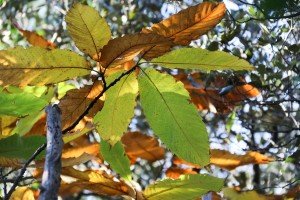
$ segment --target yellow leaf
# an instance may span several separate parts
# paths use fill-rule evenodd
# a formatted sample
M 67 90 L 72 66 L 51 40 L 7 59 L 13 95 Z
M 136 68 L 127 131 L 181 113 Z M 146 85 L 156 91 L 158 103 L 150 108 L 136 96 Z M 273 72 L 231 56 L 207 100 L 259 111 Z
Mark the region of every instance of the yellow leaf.
M 164 20 L 157 24 L 155 24 L 149 29 L 143 29 L 142 32 L 147 33 L 156 33 L 168 38 L 171 38 L 176 45 L 187 45 L 193 40 L 198 39 L 201 35 L 205 34 L 221 21 L 224 16 L 226 9 L 224 3 L 218 3 L 205 2 L 200 4 L 193 6 L 181 11 L 167 19 Z
M 93 144 L 77 147 L 68 148 L 64 148 L 62 154 L 62 158 L 76 158 L 80 156 L 85 153 L 95 156 L 98 155 L 100 148 L 99 143 L 93 143 Z
M 0 85 L 5 85 L 18 86 L 22 87 L 28 85 L 43 85 L 61 82 L 65 80 L 68 80 L 78 76 L 81 76 L 89 74 L 91 69 L 87 61 L 81 56 L 71 51 L 67 50 L 55 49 L 51 50 L 38 47 L 32 47 L 25 49 L 21 47 L 17 47 L 0 51 Z
M 66 185 L 62 184 L 60 189 L 60 193 L 67 193 L 66 188 L 63 187 L 77 187 L 81 190 L 87 189 L 98 194 L 111 195 L 128 195 L 132 197 L 136 196 L 135 195 L 135 191 L 128 185 L 124 182 L 120 180 L 119 181 L 115 181 L 113 176 L 111 176 L 107 175 L 104 171 L 89 170 L 83 171 L 76 170 L 70 167 L 66 168 L 62 168 L 62 174 L 68 176 L 75 178 L 78 181 L 67 184 Z
M 28 31 L 21 28 L 15 20 L 12 20 L 13 25 L 18 29 L 26 40 L 33 46 L 39 46 L 39 47 L 52 49 L 55 48 L 55 44 L 51 42 L 34 32 Z
M 88 55 L 95 60 L 98 60 L 100 56 L 100 50 L 103 46 L 107 44 L 111 37 L 111 32 L 109 27 L 104 18 L 102 18 L 98 12 L 94 9 L 88 6 L 83 5 L 79 3 L 75 3 L 72 7 L 68 12 L 65 18 L 67 25 L 67 29 L 75 43 L 75 44 L 80 50 Z
M 161 55 L 170 50 L 171 43 L 169 40 L 159 35 L 155 34 L 151 34 L 137 33 L 138 34 L 129 35 L 119 38 L 112 39 L 107 45 L 106 44 L 101 52 L 100 64 L 105 68 L 109 67 L 111 68 L 122 64 L 126 62 L 131 60 L 142 52 L 146 53 L 142 56 L 146 59 L 156 57 Z
M 35 200 L 33 191 L 28 187 L 24 186 L 25 187 L 18 187 L 12 194 L 10 198 L 10 200 Z
M 84 112 L 87 107 L 102 90 L 103 88 L 101 84 L 101 81 L 97 80 L 92 84 L 94 85 L 87 85 L 80 89 L 75 89 L 69 90 L 65 96 L 60 100 L 59 107 L 61 108 L 62 114 L 61 119 L 62 117 L 62 125 L 63 129 L 64 129 L 71 125 L 75 122 L 80 115 Z M 86 116 L 85 115 L 84 121 L 91 121 L 91 119 L 97 112 L 101 110 L 104 104 L 103 99 L 104 98 L 102 98 L 97 101 L 93 107 Z M 81 129 L 84 127 L 77 127 L 74 129 Z
M 140 157 L 140 158 L 153 162 L 157 160 L 163 159 L 165 155 L 165 149 L 159 145 L 159 144 L 156 138 L 148 136 L 139 132 L 130 132 L 123 135 L 122 140 L 126 153 L 130 159 L 132 164 L 135 162 L 136 158 Z

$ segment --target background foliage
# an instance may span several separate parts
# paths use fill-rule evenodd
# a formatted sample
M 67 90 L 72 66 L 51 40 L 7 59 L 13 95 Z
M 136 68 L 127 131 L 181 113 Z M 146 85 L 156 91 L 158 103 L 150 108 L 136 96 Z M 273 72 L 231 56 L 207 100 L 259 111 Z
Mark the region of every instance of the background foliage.
M 236 195 L 258 196 L 257 192 L 264 195 L 259 198 L 275 198 L 274 193 L 279 199 L 283 193 L 290 197 L 298 198 L 299 170 L 299 135 L 300 131 L 299 122 L 300 115 L 299 110 L 300 57 L 299 18 L 300 13 L 298 0 L 285 1 L 281 0 L 273 1 L 269 0 L 263 1 L 241 1 L 225 1 L 228 9 L 226 16 L 219 25 L 207 34 L 192 42 L 189 46 L 205 48 L 212 51 L 223 50 L 245 59 L 255 66 L 256 70 L 250 72 L 214 71 L 207 73 L 192 71 L 188 71 L 189 77 L 177 75 L 177 79 L 184 82 L 203 118 L 209 132 L 211 151 L 211 167 L 205 169 L 185 163 L 175 158 L 168 151 L 164 160 L 158 155 L 134 155 L 135 151 L 125 145 L 125 149 L 130 158 L 130 162 L 136 164 L 132 168 L 134 180 L 144 189 L 151 181 L 167 176 L 174 177 L 182 173 L 210 173 L 217 177 L 226 178 L 225 184 L 228 188 L 223 190 L 222 195 L 232 199 L 246 199 Z M 0 50 L 19 45 L 28 47 L 28 43 L 10 20 L 14 18 L 22 29 L 34 31 L 51 41 L 58 47 L 72 49 L 79 52 L 66 31 L 64 16 L 74 1 L 8 1 L 2 0 L 0 14 L 1 37 Z M 194 5 L 200 1 L 159 1 L 145 0 L 131 1 L 96 0 L 92 1 L 80 1 L 97 9 L 102 16 L 106 19 L 111 28 L 113 37 L 118 37 L 131 33 L 140 32 L 144 27 L 152 25 L 188 6 Z M 92 143 L 98 139 L 92 131 L 84 140 L 74 141 L 64 153 L 65 159 L 72 157 L 71 149 L 76 148 L 77 157 L 79 149 L 91 155 L 96 155 L 95 150 L 100 147 Z M 135 116 L 129 128 L 129 132 L 138 131 L 154 136 L 148 124 L 139 105 L 135 110 Z M 75 86 L 83 85 L 87 80 L 70 80 L 67 85 L 61 85 L 61 97 L 65 90 L 70 89 Z M 70 188 L 62 188 L 61 194 L 79 196 L 94 194 L 78 191 L 70 192 Z M 14 172 L 3 176 L 12 170 L 8 168 L 1 168 L 2 176 L 12 180 L 15 176 Z M 84 167 L 106 167 L 99 163 L 90 161 L 80 165 Z M 27 185 L 33 182 L 32 174 L 28 173 L 22 184 Z M 5 118 L 5 124 L 2 118 L 2 134 L 5 135 L 5 128 L 10 126 L 9 119 Z M 234 188 L 239 191 L 248 191 L 252 192 L 238 194 L 230 188 Z M 62 173 L 74 175 L 75 172 L 70 169 Z M 183 70 L 175 71 L 169 70 L 174 74 L 183 74 Z M 9 162 L 6 166 L 13 166 L 14 160 L 1 162 Z M 88 175 L 77 172 L 78 176 L 84 177 Z M 233 162 L 226 165 L 224 158 Z M 236 154 L 233 158 L 228 152 Z M 153 152 L 158 152 L 156 148 Z

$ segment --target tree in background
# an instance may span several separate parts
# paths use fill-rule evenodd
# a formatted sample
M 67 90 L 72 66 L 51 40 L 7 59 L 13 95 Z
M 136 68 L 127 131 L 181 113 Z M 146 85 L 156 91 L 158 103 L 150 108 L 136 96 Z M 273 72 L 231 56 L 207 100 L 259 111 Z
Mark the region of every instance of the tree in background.
M 200 38 L 187 43 L 179 43 L 179 45 L 216 51 L 221 50 L 247 60 L 257 68 L 252 71 L 223 71 L 213 70 L 208 72 L 186 69 L 165 69 L 161 59 L 156 62 L 158 70 L 164 70 L 183 83 L 193 102 L 200 112 L 207 127 L 210 140 L 210 166 L 204 168 L 194 163 L 187 162 L 175 156 L 165 149 L 155 138 L 156 131 L 152 131 L 142 109 L 139 98 L 135 109 L 135 113 L 127 133 L 121 138 L 130 161 L 133 180 L 139 185 L 131 188 L 146 188 L 153 181 L 168 177 L 178 180 L 180 175 L 206 173 L 225 179 L 225 187 L 220 194 L 229 199 L 263 198 L 298 198 L 299 166 L 298 136 L 299 132 L 299 53 L 299 1 L 236 1 L 226 1 L 227 11 L 224 19 L 212 30 Z M 64 17 L 73 3 L 67 1 L 63 3 L 53 2 L 25 1 L 21 2 L 3 1 L 1 8 L 2 42 L 0 48 L 5 49 L 19 45 L 29 46 L 27 40 L 34 46 L 39 37 L 29 30 L 35 31 L 52 42 L 45 43 L 47 48 L 72 49 L 79 52 L 75 45 L 81 50 L 67 32 Z M 113 169 L 114 164 L 104 155 L 99 155 L 99 139 L 87 115 L 76 127 L 83 131 L 65 135 L 68 141 L 63 150 L 63 165 L 68 166 L 78 165 L 79 169 L 68 168 L 62 169 L 62 174 L 77 178 L 80 182 L 62 184 L 60 194 L 80 197 L 87 195 L 119 195 L 127 193 L 123 190 L 107 191 L 100 180 L 100 184 L 90 184 L 94 181 L 86 177 L 92 175 L 100 177 L 99 172 L 92 171 L 89 175 L 86 169 L 103 169 L 107 174 L 105 181 L 111 180 L 112 176 L 118 176 L 115 172 L 124 177 L 118 170 Z M 144 27 L 157 23 L 182 9 L 196 4 L 196 2 L 175 1 L 171 2 L 144 1 L 81 1 L 96 9 L 108 22 L 113 38 L 140 32 L 148 32 Z M 92 101 L 87 99 L 73 111 L 72 105 L 79 103 L 73 100 L 79 95 L 74 86 L 99 94 L 103 85 L 86 86 L 90 78 L 86 77 L 58 84 L 57 88 L 29 88 L 21 91 L 16 88 L 3 88 L 2 93 L 30 93 L 49 101 L 54 93 L 60 101 L 60 108 L 68 110 L 67 114 L 62 113 L 64 128 L 71 126 L 75 116 L 81 115 L 85 108 Z M 23 166 L 19 159 L 7 158 L 7 152 L 14 152 L 18 149 L 30 146 L 30 150 L 21 152 L 21 158 L 28 158 L 44 141 L 39 138 L 31 139 L 23 146 L 16 145 L 17 138 L 12 138 L 10 143 L 3 139 L 1 159 L 3 192 L 7 190 L 19 172 L 17 169 Z M 16 133 L 23 136 L 44 134 L 45 120 L 44 112 L 37 109 L 35 113 L 23 118 L 18 118 L 1 114 L 1 137 L 5 138 Z M 41 172 L 36 161 L 35 170 L 20 180 L 19 184 L 32 187 L 19 187 L 15 195 L 24 195 L 34 191 L 35 182 L 39 179 Z M 100 152 L 109 151 L 109 145 L 102 143 Z M 121 69 L 130 69 L 134 64 L 127 62 Z M 98 110 L 104 106 L 100 100 L 94 108 Z M 177 56 L 170 56 L 166 61 L 176 61 Z M 115 188 L 121 186 L 111 182 L 110 187 Z M 106 72 L 112 74 L 120 68 Z M 212 198 L 220 198 L 215 193 Z M 110 166 L 102 161 L 107 160 Z M 34 36 L 34 41 L 29 39 Z

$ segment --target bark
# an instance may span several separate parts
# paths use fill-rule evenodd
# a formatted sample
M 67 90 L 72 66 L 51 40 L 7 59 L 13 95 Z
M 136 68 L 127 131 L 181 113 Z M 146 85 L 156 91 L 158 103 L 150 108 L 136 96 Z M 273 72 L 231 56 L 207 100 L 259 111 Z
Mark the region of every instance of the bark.
M 40 188 L 41 191 L 39 199 L 42 200 L 56 200 L 58 195 L 57 195 L 60 185 L 61 160 L 62 149 L 63 145 L 61 126 L 61 113 L 59 107 L 56 105 L 46 107 L 47 119 L 47 141 L 46 156 L 44 170 L 42 178 L 42 184 Z

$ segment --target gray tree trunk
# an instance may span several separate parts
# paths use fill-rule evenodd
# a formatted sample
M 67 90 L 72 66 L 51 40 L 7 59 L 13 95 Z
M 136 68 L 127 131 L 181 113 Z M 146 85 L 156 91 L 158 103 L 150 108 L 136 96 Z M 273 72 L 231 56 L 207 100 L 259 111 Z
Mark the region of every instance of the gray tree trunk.
M 60 185 L 61 160 L 62 149 L 63 145 L 61 126 L 61 111 L 57 105 L 50 105 L 46 108 L 47 118 L 47 142 L 46 155 L 43 175 L 42 178 L 42 184 L 40 188 L 41 191 L 39 199 L 42 200 L 56 200 L 58 195 L 57 195 Z

